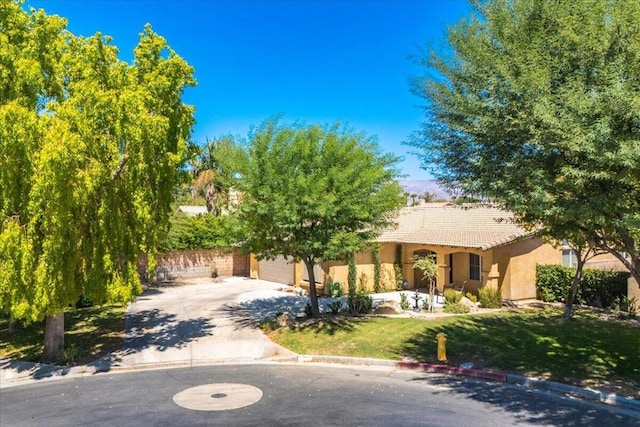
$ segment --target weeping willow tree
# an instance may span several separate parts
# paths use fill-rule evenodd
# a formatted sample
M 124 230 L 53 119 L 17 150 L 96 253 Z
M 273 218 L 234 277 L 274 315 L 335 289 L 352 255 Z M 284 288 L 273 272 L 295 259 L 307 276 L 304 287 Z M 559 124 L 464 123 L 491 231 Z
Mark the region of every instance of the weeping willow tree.
M 37 10 L 25 11 L 17 1 L 0 0 L 0 309 L 14 318 L 36 321 L 46 318 L 44 361 L 54 361 L 64 345 L 64 310 L 83 294 L 98 303 L 131 301 L 142 289 L 136 266 L 140 252 L 147 252 L 152 260 L 161 230 L 168 222 L 172 191 L 180 178 L 188 140 L 193 123 L 193 108 L 181 103 L 183 88 L 194 84 L 192 68 L 168 47 L 166 41 L 147 26 L 141 35 L 131 64 L 120 61 L 111 39 L 100 34 L 85 38 L 76 36 L 66 29 L 66 19 Z

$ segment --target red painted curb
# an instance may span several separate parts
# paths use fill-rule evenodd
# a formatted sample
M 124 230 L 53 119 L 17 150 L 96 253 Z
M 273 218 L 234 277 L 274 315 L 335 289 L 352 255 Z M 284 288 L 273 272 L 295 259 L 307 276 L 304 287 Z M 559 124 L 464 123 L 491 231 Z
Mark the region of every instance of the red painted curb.
M 507 374 L 498 372 L 485 371 L 474 369 L 462 368 L 445 365 L 438 365 L 414 362 L 397 362 L 396 367 L 400 369 L 418 369 L 427 372 L 436 372 L 468 377 L 490 380 L 498 382 L 506 382 Z

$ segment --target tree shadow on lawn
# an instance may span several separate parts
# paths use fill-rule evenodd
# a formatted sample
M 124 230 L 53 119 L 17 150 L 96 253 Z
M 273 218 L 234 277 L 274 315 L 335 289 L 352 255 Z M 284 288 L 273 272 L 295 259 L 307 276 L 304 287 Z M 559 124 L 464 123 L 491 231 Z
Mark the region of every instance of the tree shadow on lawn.
M 558 316 L 541 313 L 521 315 L 506 314 L 498 316 L 468 316 L 453 318 L 443 324 L 431 325 L 427 322 L 425 329 L 400 345 L 399 352 L 402 356 L 412 356 L 421 361 L 437 364 L 436 356 L 437 344 L 435 339 L 436 333 L 443 332 L 447 335 L 447 353 L 449 365 L 457 366 L 466 362 L 473 362 L 476 369 L 493 369 L 504 372 L 515 373 L 589 387 L 595 387 L 600 390 L 640 399 L 640 328 L 623 326 L 614 322 L 601 321 L 591 318 L 580 318 L 565 322 Z
M 555 405 L 550 405 L 548 399 L 539 399 L 539 392 L 516 386 L 487 384 L 486 382 L 450 377 L 436 378 L 430 377 L 417 377 L 413 381 L 422 382 L 445 387 L 450 390 L 434 392 L 450 394 L 452 399 L 471 399 L 511 413 L 516 417 L 518 423 L 571 426 L 591 426 L 602 425 L 602 410 L 604 406 L 596 407 L 584 404 L 581 400 L 572 401 L 564 400 L 559 407 Z M 607 418 L 607 425 L 628 426 L 637 425 L 638 420 L 630 418 L 612 411 Z M 455 413 L 450 414 L 455 418 Z M 442 408 L 443 412 L 448 409 Z
M 294 327 L 302 329 L 309 329 L 319 333 L 333 335 L 338 331 L 353 331 L 355 323 L 366 321 L 367 317 L 348 317 L 342 314 L 334 315 L 325 312 L 318 319 L 309 319 L 305 317 L 297 320 L 296 315 L 303 312 L 308 299 L 295 296 L 286 296 L 282 297 L 258 299 L 232 304 L 227 304 L 221 308 L 238 327 L 256 327 L 264 322 L 275 322 L 277 314 L 288 313 L 294 321 Z
M 178 320 L 174 314 L 162 313 L 158 309 L 154 309 L 126 315 L 125 323 L 127 332 L 123 342 L 121 338 L 117 339 L 114 351 L 98 359 L 94 359 L 86 365 L 95 369 L 95 372 L 108 372 L 114 365 L 118 365 L 124 357 L 141 352 L 146 349 L 153 348 L 157 351 L 163 352 L 172 349 L 183 348 L 199 338 L 209 335 L 215 326 L 209 318 L 200 318 L 185 320 Z M 10 360 L 3 359 L 0 364 L 0 369 L 11 369 L 19 372 L 30 371 L 29 376 L 35 379 L 67 375 L 73 366 L 61 366 L 37 363 L 26 363 L 16 360 Z
M 370 317 L 353 317 L 345 315 L 326 315 L 317 319 L 309 319 L 299 323 L 295 326 L 301 331 L 308 330 L 317 335 L 325 335 L 332 336 L 339 332 L 353 332 L 358 325 L 370 321 Z

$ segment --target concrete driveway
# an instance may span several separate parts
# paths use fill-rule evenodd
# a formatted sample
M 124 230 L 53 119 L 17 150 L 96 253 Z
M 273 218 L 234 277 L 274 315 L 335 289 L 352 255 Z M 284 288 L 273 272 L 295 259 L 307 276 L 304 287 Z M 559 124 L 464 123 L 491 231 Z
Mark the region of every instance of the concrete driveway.
M 259 306 L 251 303 L 250 295 L 259 295 L 264 292 L 274 292 L 287 286 L 264 281 L 233 277 L 217 281 L 209 279 L 198 279 L 186 280 L 181 283 L 162 285 L 149 288 L 128 307 L 125 325 L 125 339 L 123 348 L 104 358 L 102 362 L 114 367 L 134 367 L 144 365 L 202 365 L 217 362 L 244 362 L 256 360 L 279 360 L 296 356 L 292 352 L 270 341 L 255 325 L 257 318 L 250 308 Z M 270 314 L 261 311 L 260 315 Z

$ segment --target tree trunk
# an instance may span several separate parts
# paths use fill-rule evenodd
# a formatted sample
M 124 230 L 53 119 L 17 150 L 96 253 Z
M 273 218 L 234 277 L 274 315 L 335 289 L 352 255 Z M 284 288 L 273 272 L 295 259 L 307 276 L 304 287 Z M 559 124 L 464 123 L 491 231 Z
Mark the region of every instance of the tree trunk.
M 318 318 L 320 314 L 316 289 L 314 270 L 315 262 L 311 259 L 305 259 L 304 262 L 308 272 L 309 280 L 309 290 L 311 302 L 312 317 Z
M 214 184 L 209 184 L 206 189 L 205 196 L 207 211 L 216 215 L 217 217 L 218 213 L 216 208 L 217 202 L 217 196 Z
M 573 280 L 569 295 L 567 299 L 563 317 L 564 320 L 570 320 L 572 313 L 572 307 L 575 296 L 582 277 L 584 262 L 585 262 L 581 253 L 578 256 L 576 272 Z
M 49 363 L 55 362 L 64 348 L 64 313 L 60 313 L 54 316 L 46 316 L 44 352 L 43 357 L 43 361 Z
M 8 335 L 13 335 L 15 332 L 15 327 L 16 321 L 12 313 L 10 316 L 8 323 L 8 332 L 7 330 Z
M 434 306 L 435 300 L 434 302 L 435 296 L 436 283 L 434 279 L 430 279 L 429 294 L 429 301 L 428 308 L 429 312 L 433 312 Z

